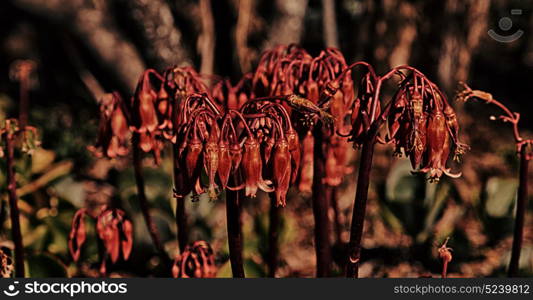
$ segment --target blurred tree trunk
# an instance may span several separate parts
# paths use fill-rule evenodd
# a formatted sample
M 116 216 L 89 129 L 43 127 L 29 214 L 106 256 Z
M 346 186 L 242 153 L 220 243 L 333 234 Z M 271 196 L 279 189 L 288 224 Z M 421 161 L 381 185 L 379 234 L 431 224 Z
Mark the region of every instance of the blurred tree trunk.
M 250 33 L 250 26 L 252 17 L 254 17 L 255 1 L 251 0 L 239 0 L 238 8 L 238 18 L 235 30 L 235 41 L 240 70 L 243 74 L 251 71 L 252 67 L 252 60 L 254 56 L 253 53 L 248 44 L 248 37 Z
M 274 19 L 269 31 L 267 40 L 263 43 L 263 49 L 268 49 L 277 45 L 283 44 L 287 45 L 293 43 L 300 43 L 303 34 L 304 26 L 304 22 L 308 0 L 294 0 L 292 1 L 276 0 L 276 11 Z
M 323 24 L 324 40 L 324 44 L 328 47 L 333 47 L 338 48 L 339 46 L 338 36 L 337 29 L 337 21 L 335 9 L 335 0 L 322 0 L 323 17 L 322 18 Z
M 209 75 L 213 74 L 214 62 L 215 36 L 213 16 L 211 8 L 211 0 L 200 0 L 200 11 L 202 28 L 202 32 L 198 40 L 197 47 L 201 57 L 201 62 L 200 73 Z
M 183 40 L 181 31 L 175 25 L 175 21 L 170 7 L 166 0 L 125 0 L 127 10 L 119 13 L 126 13 L 134 23 L 136 29 L 136 33 L 142 37 L 142 45 L 138 45 L 145 54 L 147 61 L 151 68 L 154 68 L 160 71 L 172 65 L 178 65 L 191 64 L 189 52 L 183 45 L 182 40 Z
M 136 84 L 139 75 L 145 68 L 144 62 L 135 48 L 129 41 L 124 38 L 111 17 L 107 1 L 72 0 L 12 0 L 14 4 L 23 9 L 38 15 L 54 23 L 62 24 L 62 27 L 69 23 L 69 27 L 102 63 L 110 73 L 114 75 L 119 83 L 122 84 L 124 89 L 133 90 Z
M 447 0 L 445 6 L 444 13 L 441 17 L 443 24 L 441 37 L 442 39 L 439 54 L 436 59 L 438 62 L 438 67 L 437 72 L 439 81 L 447 91 L 451 91 L 455 88 L 458 81 L 463 81 L 467 80 L 470 70 L 470 64 L 478 46 L 481 38 L 487 31 L 487 22 L 490 5 L 490 1 L 462 0 Z M 455 19 L 458 22 L 448 22 Z

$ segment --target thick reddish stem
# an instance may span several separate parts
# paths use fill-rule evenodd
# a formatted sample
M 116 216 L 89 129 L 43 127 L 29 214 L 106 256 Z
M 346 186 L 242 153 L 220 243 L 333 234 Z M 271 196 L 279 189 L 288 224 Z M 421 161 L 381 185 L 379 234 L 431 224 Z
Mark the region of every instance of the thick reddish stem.
M 230 260 L 233 276 L 235 278 L 244 278 L 245 276 L 243 264 L 243 255 L 241 213 L 241 207 L 240 202 L 242 195 L 242 190 L 232 191 L 228 189 L 226 192 L 226 204 L 227 226 Z M 234 176 L 230 176 L 229 185 L 232 186 L 237 186 L 237 181 L 234 174 Z
M 351 224 L 350 239 L 348 247 L 348 258 L 346 264 L 346 277 L 357 278 L 361 253 L 361 243 L 364 226 L 364 223 L 370 178 L 376 135 L 374 134 L 366 138 L 362 146 L 359 171 L 358 175 L 357 188 L 354 201 L 352 220 Z
M 178 246 L 182 254 L 188 242 L 187 217 L 185 210 L 185 195 L 179 194 L 180 188 L 184 181 L 183 174 L 185 173 L 179 169 L 178 157 L 179 149 L 179 145 L 174 143 L 173 148 L 173 175 L 176 203 L 175 214 L 176 212 L 176 220 L 177 234 Z
M 6 133 L 4 137 L 6 146 L 7 154 L 6 160 L 7 168 L 7 177 L 9 196 L 10 213 L 12 232 L 12 238 L 15 250 L 15 277 L 25 277 L 24 258 L 24 249 L 21 231 L 20 220 L 20 215 L 18 205 L 18 198 L 16 192 L 16 181 L 14 167 L 14 136 Z
M 325 171 L 325 160 L 322 142 L 323 142 L 323 137 L 322 128 L 316 128 L 315 133 L 314 160 L 312 192 L 313 213 L 314 217 L 315 225 L 314 231 L 315 235 L 315 242 L 317 277 L 327 277 L 330 275 L 331 263 L 331 248 L 329 236 L 330 232 L 330 221 L 328 215 L 328 210 L 330 206 L 325 186 L 323 182 Z
M 160 240 L 157 228 L 150 214 L 149 209 L 149 205 L 146 197 L 144 179 L 142 171 L 142 165 L 141 150 L 139 144 L 139 133 L 134 133 L 132 138 L 133 158 L 133 164 L 138 195 L 139 202 L 140 206 L 147 228 L 155 247 L 160 254 L 164 259 L 168 259 Z
M 446 278 L 447 276 L 447 269 L 448 263 L 449 262 L 445 261 L 443 263 L 442 275 L 441 273 L 442 278 Z
M 276 198 L 275 193 L 269 193 L 270 199 L 269 224 L 269 235 L 267 260 L 268 266 L 268 277 L 275 277 L 276 272 L 278 263 L 279 249 L 278 240 L 279 242 L 280 218 L 281 212 L 281 208 L 276 206 Z
M 518 190 L 515 223 L 511 256 L 508 272 L 508 277 L 515 277 L 518 275 L 520 254 L 521 252 L 523 238 L 524 220 L 527 205 L 528 189 L 528 169 L 529 161 L 527 155 L 527 144 L 522 144 L 520 151 L 520 163 L 519 186 Z

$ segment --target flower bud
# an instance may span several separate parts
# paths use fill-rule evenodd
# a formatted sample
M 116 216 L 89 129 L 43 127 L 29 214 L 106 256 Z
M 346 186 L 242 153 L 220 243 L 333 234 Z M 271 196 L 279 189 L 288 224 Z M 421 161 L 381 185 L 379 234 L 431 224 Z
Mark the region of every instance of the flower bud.
M 289 149 L 291 156 L 292 171 L 291 174 L 291 181 L 292 185 L 296 181 L 299 169 L 301 157 L 301 152 L 298 134 L 293 128 L 289 128 L 291 129 L 285 133 L 289 147 Z
M 221 184 L 222 189 L 226 189 L 227 185 L 232 166 L 232 158 L 230 152 L 230 145 L 228 141 L 221 139 L 219 143 L 219 158 L 218 169 L 217 173 Z
M 203 145 L 200 139 L 193 133 L 194 137 L 190 138 L 187 144 L 187 152 L 185 157 L 187 174 L 191 181 L 199 175 L 199 163 L 203 148 Z
M 218 170 L 219 164 L 219 148 L 218 144 L 219 136 L 219 130 L 217 124 L 213 120 L 213 124 L 211 127 L 210 135 L 205 147 L 204 160 L 204 166 L 209 179 L 208 194 L 211 200 L 217 199 L 218 195 L 216 190 L 217 186 L 215 182 L 215 177 Z
M 302 150 L 302 160 L 301 162 L 302 166 L 300 174 L 299 191 L 307 193 L 311 193 L 312 187 L 313 178 L 314 156 L 314 137 L 309 130 L 306 136 L 303 141 Z
M 286 195 L 288 191 L 291 177 L 291 156 L 289 150 L 289 144 L 285 138 L 280 138 L 276 143 L 274 151 L 273 164 L 273 179 L 275 188 L 276 200 L 276 206 L 280 206 L 285 207 L 286 203 Z
M 82 208 L 76 212 L 73 218 L 70 232 L 69 237 L 68 245 L 70 253 L 74 261 L 77 262 L 80 256 L 81 251 L 81 247 L 82 247 L 86 239 L 86 232 L 85 228 L 84 217 L 86 214 L 86 209 Z
M 244 148 L 244 153 L 242 159 L 245 181 L 245 195 L 254 198 L 256 197 L 257 190 L 258 188 L 266 192 L 271 192 L 274 190 L 268 185 L 272 183 L 267 180 L 263 180 L 262 175 L 262 163 L 260 151 L 260 145 L 254 138 L 250 137 L 245 141 Z

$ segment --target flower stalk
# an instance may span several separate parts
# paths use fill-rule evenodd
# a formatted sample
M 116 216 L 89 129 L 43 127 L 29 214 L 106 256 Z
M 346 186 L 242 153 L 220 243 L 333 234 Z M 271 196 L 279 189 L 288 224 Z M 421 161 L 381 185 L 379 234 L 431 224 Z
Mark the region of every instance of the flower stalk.
M 520 151 L 519 184 L 517 198 L 515 222 L 511 255 L 508 272 L 508 277 L 518 277 L 519 263 L 523 240 L 524 225 L 525 213 L 527 208 L 528 186 L 528 174 L 529 160 L 527 152 L 527 144 L 522 144 Z
M 317 272 L 317 277 L 326 277 L 330 276 L 331 266 L 331 245 L 329 235 L 331 231 L 331 226 L 328 214 L 329 208 L 330 207 L 329 198 L 326 192 L 326 187 L 323 182 L 325 175 L 325 157 L 322 145 L 322 129 L 319 125 L 315 132 L 314 160 L 313 169 L 312 200 L 314 220 L 315 222 L 314 230 L 315 238 L 315 249 L 317 260 L 317 264 L 316 268 Z
M 231 267 L 234 278 L 244 278 L 245 276 L 243 262 L 243 248 L 242 235 L 241 212 L 241 208 L 242 190 L 233 190 L 227 189 L 226 194 L 226 204 L 227 226 L 229 251 Z M 235 177 L 239 175 L 235 174 L 229 178 L 229 184 L 234 186 L 237 181 Z
M 10 215 L 12 231 L 12 238 L 15 250 L 15 277 L 25 277 L 24 258 L 24 248 L 21 231 L 20 220 L 20 212 L 18 206 L 18 199 L 16 191 L 16 182 L 14 166 L 14 152 L 15 134 L 8 131 L 4 135 L 6 151 L 7 177 L 9 195 Z
M 279 248 L 278 241 L 279 243 L 281 208 L 276 205 L 276 197 L 274 193 L 269 193 L 270 202 L 269 219 L 269 234 L 267 259 L 268 271 L 268 277 L 275 277 L 278 264 Z
M 457 100 L 466 101 L 473 99 L 477 99 L 489 104 L 495 105 L 504 113 L 498 117 L 491 116 L 492 120 L 500 120 L 512 125 L 513 135 L 516 145 L 517 153 L 520 159 L 519 174 L 519 184 L 517 197 L 516 212 L 511 253 L 511 257 L 508 270 L 508 277 L 518 277 L 520 255 L 523 241 L 524 220 L 527 207 L 528 187 L 528 171 L 529 161 L 533 156 L 528 149 L 533 144 L 533 140 L 529 139 L 526 140 L 521 137 L 518 125 L 520 118 L 520 114 L 509 110 L 505 105 L 493 98 L 492 94 L 478 90 L 472 90 L 466 83 L 460 83 L 461 90 L 456 97 Z
M 412 167 L 418 173 L 426 173 L 430 182 L 438 181 L 443 174 L 453 178 L 460 177 L 460 173 L 454 175 L 446 165 L 453 148 L 454 161 L 460 157 L 469 147 L 459 141 L 457 120 L 454 110 L 448 103 L 444 95 L 435 84 L 428 80 L 421 72 L 410 66 L 401 66 L 394 68 L 381 77 L 376 76 L 371 68 L 367 66 L 368 72 L 361 82 L 358 96 L 354 103 L 352 115 L 352 129 L 350 133 L 355 148 L 361 147 L 361 154 L 356 193 L 354 201 L 349 245 L 345 271 L 346 277 L 357 278 L 361 256 L 361 246 L 373 155 L 376 143 L 389 144 L 394 144 L 396 148 L 395 154 L 400 155 L 404 154 L 410 158 Z M 382 109 L 380 92 L 383 82 L 396 75 L 400 77 L 399 87 L 392 99 Z M 383 137 L 379 135 L 379 130 L 387 120 L 387 135 Z M 409 75 L 402 73 L 409 71 Z M 358 63 L 350 65 L 355 67 Z
M 141 211 L 154 246 L 158 252 L 163 258 L 167 257 L 161 242 L 157 228 L 150 214 L 150 210 L 146 195 L 145 188 L 145 183 L 142 168 L 142 161 L 141 150 L 139 144 L 139 135 L 134 132 L 132 138 L 133 164 L 138 197 Z
M 348 258 L 346 265 L 345 273 L 347 277 L 358 278 L 358 274 L 361 252 L 361 241 L 362 239 L 368 194 L 374 149 L 376 140 L 376 136 L 374 135 L 367 138 L 363 144 L 360 156 L 360 163 L 357 183 L 357 187 L 354 201 L 352 218 L 350 231 L 350 235 Z

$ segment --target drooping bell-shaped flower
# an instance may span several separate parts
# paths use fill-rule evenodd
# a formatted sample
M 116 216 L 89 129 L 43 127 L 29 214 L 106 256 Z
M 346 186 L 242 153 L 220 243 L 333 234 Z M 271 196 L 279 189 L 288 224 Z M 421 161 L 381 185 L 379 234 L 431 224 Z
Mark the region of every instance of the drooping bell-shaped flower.
M 103 155 L 107 157 L 112 158 L 119 156 L 125 156 L 128 152 L 128 146 L 130 135 L 125 107 L 125 104 L 119 94 L 115 92 L 111 94 L 107 94 L 101 98 L 100 113 L 100 120 L 97 141 L 95 145 L 88 148 L 98 156 Z
M 244 153 L 242 158 L 242 162 L 245 180 L 245 195 L 251 197 L 255 199 L 258 188 L 266 192 L 271 192 L 275 189 L 269 186 L 271 182 L 262 178 L 262 166 L 263 164 L 260 151 L 260 144 L 252 137 L 248 137 L 244 144 Z
M 132 116 L 134 123 L 134 128 L 138 133 L 153 132 L 157 129 L 159 124 L 156 106 L 156 101 L 158 96 L 158 92 L 151 83 L 150 79 L 151 75 L 156 74 L 154 70 L 146 70 L 140 77 L 135 94 L 132 100 Z
M 69 234 L 69 238 L 68 245 L 70 253 L 74 261 L 77 262 L 79 259 L 81 253 L 81 249 L 86 239 L 86 232 L 84 218 L 86 214 L 86 209 L 82 208 L 76 212 L 74 216 L 72 221 L 71 230 Z
M 299 191 L 307 193 L 311 193 L 312 187 L 313 178 L 314 170 L 314 137 L 309 130 L 306 136 L 303 141 L 302 150 L 301 166 L 299 185 Z
M 204 153 L 204 167 L 208 177 L 209 181 L 208 191 L 208 195 L 211 200 L 215 200 L 218 196 L 217 189 L 217 184 L 215 183 L 215 179 L 219 166 L 220 159 L 219 138 L 220 135 L 218 126 L 215 121 L 213 121 L 211 127 L 208 140 L 206 143 Z
M 112 262 L 115 263 L 118 259 L 121 252 L 124 260 L 128 260 L 132 247 L 132 225 L 130 221 L 126 219 L 124 211 L 119 209 L 105 208 L 102 213 L 98 217 L 96 227 L 99 238 L 103 241 L 104 246 Z
M 291 157 L 287 140 L 283 137 L 278 139 L 276 143 L 274 148 L 273 167 L 273 178 L 275 190 L 276 198 L 276 206 L 280 206 L 285 207 L 286 203 L 286 195 L 288 191 L 291 178 Z
M 461 174 L 452 174 L 448 168 L 446 168 L 446 163 L 450 153 L 450 136 L 443 113 L 436 109 L 429 115 L 429 118 L 427 128 L 427 151 L 426 160 L 423 168 L 419 171 L 429 173 L 429 180 L 436 181 L 444 174 L 454 178 L 460 177 Z
M 188 178 L 192 179 L 196 178 L 199 173 L 200 166 L 199 162 L 202 154 L 203 154 L 203 144 L 201 140 L 195 131 L 189 139 L 187 143 L 187 148 L 185 156 L 186 167 Z
M 297 178 L 298 172 L 300 167 L 301 153 L 301 148 L 298 135 L 296 131 L 291 127 L 285 134 L 289 147 L 291 158 L 292 169 L 291 174 L 291 182 L 293 185 Z
M 219 178 L 222 189 L 226 189 L 231 171 L 232 167 L 232 159 L 230 151 L 230 144 L 228 140 L 221 137 L 219 144 L 219 160 L 217 173 Z

